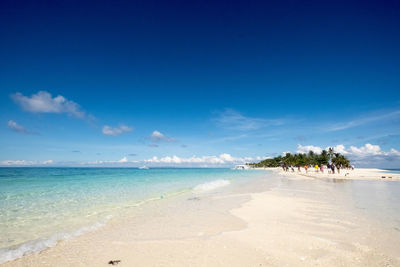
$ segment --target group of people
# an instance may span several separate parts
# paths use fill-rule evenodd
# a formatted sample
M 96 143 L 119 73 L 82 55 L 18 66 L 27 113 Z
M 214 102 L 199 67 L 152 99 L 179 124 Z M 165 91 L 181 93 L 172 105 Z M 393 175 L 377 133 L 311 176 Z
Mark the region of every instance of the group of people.
M 335 168 L 340 175 L 340 168 L 337 168 L 334 163 L 328 163 L 326 166 L 327 169 L 329 174 L 335 174 Z M 315 172 L 319 172 L 324 173 L 324 169 L 325 169 L 324 165 L 320 165 L 320 167 L 318 164 L 314 165 Z M 283 170 L 287 172 L 289 171 L 289 168 L 292 172 L 296 172 L 295 171 L 293 166 L 289 166 L 284 164 L 285 165 L 282 165 Z M 307 163 L 304 167 L 306 173 L 308 173 L 308 170 L 312 168 L 312 165 L 309 166 Z M 297 166 L 298 172 L 301 172 L 301 167 L 299 166 Z M 351 166 L 351 169 L 354 170 L 354 166 Z

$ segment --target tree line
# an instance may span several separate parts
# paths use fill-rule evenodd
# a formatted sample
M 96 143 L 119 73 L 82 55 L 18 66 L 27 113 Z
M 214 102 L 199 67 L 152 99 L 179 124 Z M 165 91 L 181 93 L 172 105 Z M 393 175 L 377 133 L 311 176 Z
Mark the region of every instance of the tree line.
M 291 166 L 302 167 L 306 165 L 312 166 L 315 165 L 326 165 L 329 163 L 333 163 L 338 169 L 349 168 L 351 167 L 350 160 L 343 155 L 339 153 L 334 152 L 333 148 L 329 148 L 328 150 L 322 150 L 320 154 L 310 151 L 307 154 L 303 153 L 295 153 L 297 154 L 286 153 L 285 156 L 279 156 L 263 160 L 258 163 L 250 163 L 251 166 L 256 167 L 272 167 Z

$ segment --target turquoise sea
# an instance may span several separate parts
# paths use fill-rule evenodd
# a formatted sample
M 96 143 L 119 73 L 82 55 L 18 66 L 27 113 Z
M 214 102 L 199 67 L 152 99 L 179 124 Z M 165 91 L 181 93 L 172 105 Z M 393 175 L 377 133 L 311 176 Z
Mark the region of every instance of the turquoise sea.
M 0 263 L 19 258 L 25 255 L 41 251 L 56 244 L 62 240 L 72 238 L 104 226 L 109 219 L 131 214 L 138 207 L 146 207 L 145 204 L 150 201 L 162 201 L 175 195 L 189 193 L 193 194 L 216 193 L 223 189 L 239 188 L 254 180 L 256 185 L 261 181 L 265 181 L 275 190 L 297 194 L 303 192 L 308 199 L 314 197 L 319 201 L 333 201 L 356 214 L 360 214 L 380 223 L 383 230 L 399 232 L 400 226 L 400 182 L 386 180 L 366 181 L 361 180 L 307 179 L 290 179 L 278 176 L 268 171 L 254 170 L 243 171 L 227 169 L 178 169 L 166 168 L 144 170 L 129 168 L 0 168 Z
M 103 226 L 111 217 L 118 216 L 122 213 L 152 200 L 167 198 L 171 195 L 192 191 L 201 192 L 212 190 L 234 183 L 238 180 L 248 179 L 261 175 L 260 171 L 240 171 L 228 169 L 152 169 L 144 170 L 129 168 L 0 168 L 0 264 L 6 261 L 18 258 L 26 254 L 37 252 L 54 245 L 61 240 L 71 238 Z
M 390 173 L 400 174 L 400 169 L 389 169 L 385 170 L 385 172 Z

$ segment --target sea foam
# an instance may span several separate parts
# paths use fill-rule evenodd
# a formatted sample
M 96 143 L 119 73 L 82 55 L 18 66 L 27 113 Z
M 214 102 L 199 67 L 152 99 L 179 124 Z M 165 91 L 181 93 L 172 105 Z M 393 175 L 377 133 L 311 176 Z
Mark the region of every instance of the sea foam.
M 44 238 L 26 242 L 20 245 L 14 246 L 10 248 L 0 248 L 0 264 L 20 258 L 24 256 L 40 252 L 48 248 L 55 246 L 59 241 L 66 240 L 82 235 L 88 232 L 96 230 L 104 226 L 106 223 L 112 216 L 107 216 L 103 222 L 98 222 L 90 226 L 82 227 L 75 231 L 71 233 L 61 233 L 55 234 L 49 238 L 46 239 Z
M 198 185 L 194 187 L 193 191 L 196 192 L 204 192 L 213 190 L 217 188 L 226 186 L 230 184 L 230 181 L 221 179 L 217 180 L 216 180 Z

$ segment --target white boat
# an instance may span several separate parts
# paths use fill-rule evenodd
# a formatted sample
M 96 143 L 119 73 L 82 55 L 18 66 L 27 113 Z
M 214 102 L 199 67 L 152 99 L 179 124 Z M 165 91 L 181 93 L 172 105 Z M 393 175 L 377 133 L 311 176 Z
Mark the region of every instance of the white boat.
M 239 170 L 246 170 L 251 168 L 247 165 L 236 165 L 234 169 Z
M 138 168 L 139 169 L 148 169 L 150 168 L 144 165 Z

